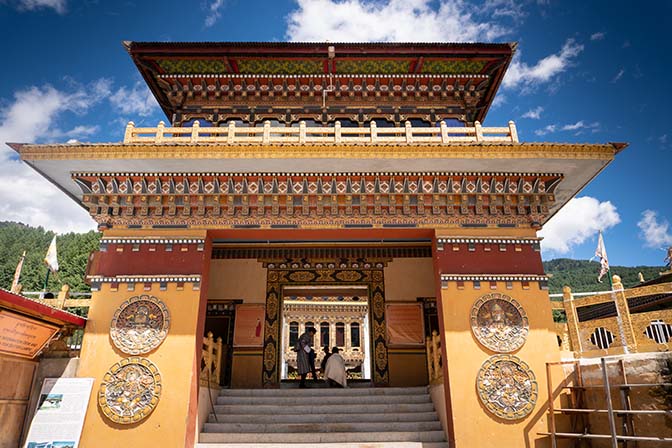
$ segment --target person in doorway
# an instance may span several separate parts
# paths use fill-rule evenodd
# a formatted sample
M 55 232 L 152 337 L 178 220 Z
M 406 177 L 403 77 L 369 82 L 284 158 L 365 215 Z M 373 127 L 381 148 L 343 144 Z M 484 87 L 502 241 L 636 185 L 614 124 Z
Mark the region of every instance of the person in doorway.
M 306 377 L 309 372 L 314 371 L 314 362 L 311 370 L 310 353 L 312 351 L 313 338 L 317 331 L 313 328 L 308 328 L 298 339 L 295 348 L 297 355 L 297 364 L 298 372 L 301 378 L 299 386 L 301 388 L 306 388 Z
M 311 347 L 311 349 L 308 355 L 309 357 L 310 371 L 312 375 L 313 381 L 317 380 L 317 374 L 315 365 L 316 357 L 317 356 L 315 351 Z
M 324 356 L 321 362 L 320 369 L 321 374 L 324 379 L 326 379 L 325 375 L 326 365 L 328 359 L 331 355 L 331 351 L 330 351 L 328 346 L 324 346 L 323 349 Z
M 325 380 L 329 383 L 330 387 L 347 387 L 347 376 L 345 366 L 345 361 L 339 353 L 338 347 L 333 347 L 331 356 L 328 359 L 326 365 L 324 374 Z

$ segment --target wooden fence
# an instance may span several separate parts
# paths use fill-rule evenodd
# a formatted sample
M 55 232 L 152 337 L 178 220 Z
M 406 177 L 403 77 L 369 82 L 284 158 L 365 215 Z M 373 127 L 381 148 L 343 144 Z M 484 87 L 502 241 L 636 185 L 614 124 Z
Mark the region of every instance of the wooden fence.
M 344 127 L 337 121 L 333 127 L 308 127 L 304 121 L 300 122 L 298 127 L 272 126 L 268 120 L 260 127 L 236 126 L 235 122 L 229 122 L 228 127 L 201 127 L 197 121 L 190 127 L 166 127 L 162 121 L 157 127 L 135 127 L 134 122 L 129 122 L 126 128 L 124 139 L 124 144 L 174 144 L 215 143 L 232 145 L 237 144 L 376 144 L 438 144 L 484 142 L 499 142 L 518 143 L 518 136 L 514 122 L 510 121 L 507 127 L 483 127 L 477 121 L 473 127 L 449 127 L 443 122 L 437 127 L 414 127 L 407 121 L 403 127 L 378 127 L 373 120 L 368 127 Z

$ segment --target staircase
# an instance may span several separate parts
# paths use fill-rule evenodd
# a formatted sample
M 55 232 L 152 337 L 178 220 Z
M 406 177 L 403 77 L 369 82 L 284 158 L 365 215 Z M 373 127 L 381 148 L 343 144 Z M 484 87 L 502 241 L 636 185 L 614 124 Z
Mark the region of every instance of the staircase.
M 274 448 L 289 447 L 352 448 L 449 448 L 426 386 L 409 388 L 360 388 L 338 389 L 311 388 L 305 389 L 283 389 L 221 390 L 215 404 L 215 413 L 211 414 L 200 435 L 197 448 L 249 448 L 253 447 Z

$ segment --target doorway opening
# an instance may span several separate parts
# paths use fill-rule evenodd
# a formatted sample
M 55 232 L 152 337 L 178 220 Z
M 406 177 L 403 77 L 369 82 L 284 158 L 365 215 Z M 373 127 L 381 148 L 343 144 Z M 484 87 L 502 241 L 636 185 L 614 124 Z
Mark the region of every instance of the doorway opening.
M 349 381 L 362 382 L 371 382 L 372 372 L 369 293 L 369 285 L 347 285 L 291 286 L 287 285 L 282 290 L 281 363 L 280 376 L 283 381 L 298 379 L 295 347 L 299 336 L 310 328 L 316 329 L 313 345 L 316 355 L 315 366 L 321 378 L 321 362 L 325 355 L 324 348 L 330 350 L 334 347 L 338 347 L 341 355 L 345 360 Z

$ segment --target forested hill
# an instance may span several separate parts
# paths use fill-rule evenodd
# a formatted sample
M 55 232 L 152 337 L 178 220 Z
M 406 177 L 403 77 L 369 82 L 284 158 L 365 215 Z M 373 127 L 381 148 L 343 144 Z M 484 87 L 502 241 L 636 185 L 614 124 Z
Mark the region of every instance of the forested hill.
M 606 276 L 602 278 L 602 283 L 598 283 L 597 279 L 600 269 L 599 263 L 594 261 L 567 259 L 562 258 L 543 262 L 545 270 L 550 277 L 549 288 L 551 293 L 561 293 L 563 285 L 569 285 L 573 292 L 588 292 L 609 290 L 609 281 Z M 619 275 L 626 288 L 635 286 L 639 283 L 638 272 L 642 273 L 645 280 L 650 280 L 658 277 L 659 273 L 666 269 L 662 266 L 639 266 L 633 267 L 611 266 L 611 275 Z
M 42 291 L 47 269 L 46 265 L 43 261 L 54 233 L 46 230 L 41 227 L 36 228 L 13 222 L 0 222 L 0 287 L 7 289 L 11 287 L 15 270 L 22 253 L 26 250 L 26 255 L 20 281 L 23 286 L 23 291 Z M 73 292 L 87 292 L 91 289 L 83 282 L 89 254 L 97 249 L 100 236 L 98 232 L 91 231 L 87 233 L 70 233 L 57 236 L 57 250 L 59 266 L 58 273 L 50 275 L 48 290 L 57 292 L 63 283 L 68 284 Z
M 16 266 L 23 251 L 27 253 L 21 277 L 21 281 L 24 291 L 41 291 L 47 269 L 43 260 L 54 234 L 40 227 L 36 228 L 13 222 L 0 222 L 0 287 L 10 289 Z M 70 233 L 57 237 L 58 258 L 60 267 L 58 274 L 50 276 L 49 291 L 58 291 L 63 283 L 70 285 L 72 291 L 83 292 L 90 290 L 83 280 L 89 254 L 98 248 L 100 233 L 92 231 L 84 234 Z M 551 293 L 561 293 L 563 285 L 570 285 L 574 292 L 602 291 L 609 288 L 608 280 L 604 278 L 602 283 L 597 282 L 599 263 L 583 260 L 555 259 L 543 263 L 546 271 L 550 276 L 549 287 Z M 614 266 L 611 273 L 621 275 L 625 287 L 635 286 L 638 282 L 638 273 L 642 272 L 646 281 L 654 278 L 665 268 L 644 266 L 638 267 L 628 267 Z

